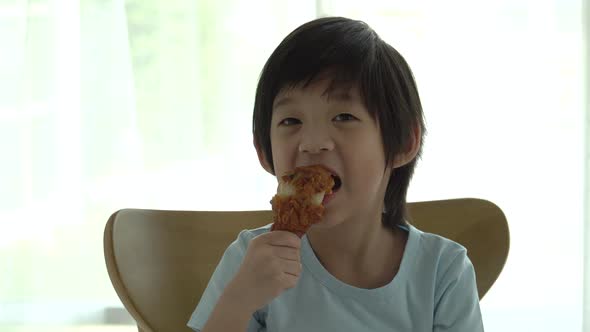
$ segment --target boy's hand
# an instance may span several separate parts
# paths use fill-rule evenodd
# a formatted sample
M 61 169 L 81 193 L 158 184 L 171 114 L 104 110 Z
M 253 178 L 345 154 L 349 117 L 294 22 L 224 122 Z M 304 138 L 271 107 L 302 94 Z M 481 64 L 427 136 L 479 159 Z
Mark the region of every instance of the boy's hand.
M 286 231 L 273 231 L 259 235 L 251 240 L 248 247 L 243 261 L 237 273 L 224 291 L 225 300 L 237 301 L 236 305 L 243 306 L 250 314 L 259 309 L 286 290 L 295 286 L 301 273 L 300 252 L 301 240 L 297 235 Z

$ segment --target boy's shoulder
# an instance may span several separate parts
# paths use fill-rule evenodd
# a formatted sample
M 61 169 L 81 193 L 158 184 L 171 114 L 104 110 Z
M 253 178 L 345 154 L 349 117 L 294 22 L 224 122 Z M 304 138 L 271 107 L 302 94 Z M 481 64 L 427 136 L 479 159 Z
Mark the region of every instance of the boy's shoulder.
M 253 238 L 259 235 L 269 232 L 271 228 L 272 224 L 273 223 L 270 223 L 263 226 L 261 226 L 257 228 L 249 229 L 245 229 L 241 231 L 238 237 Z
M 415 238 L 415 246 L 416 254 L 421 256 L 424 259 L 441 263 L 448 263 L 460 257 L 467 257 L 467 250 L 464 246 L 457 242 L 442 236 L 438 234 L 426 232 L 419 229 L 411 225 L 409 227 Z
M 269 232 L 272 224 L 268 224 L 254 229 L 244 229 L 240 231 L 235 239 L 227 246 L 223 255 L 224 262 L 232 264 L 239 263 L 243 258 L 246 253 L 248 247 L 251 240 L 257 236 L 264 233 Z
M 443 292 L 447 284 L 451 284 L 466 274 L 474 278 L 474 268 L 467 254 L 467 249 L 461 244 L 437 234 L 422 231 L 410 225 L 411 236 L 414 235 L 411 257 L 413 262 L 411 273 L 415 276 L 420 276 L 419 279 L 426 284 L 431 284 L 435 286 L 435 292 L 439 297 L 442 290 Z
M 247 247 L 250 241 L 254 238 L 262 234 L 269 232 L 272 224 L 271 223 L 257 228 L 251 229 L 245 229 L 241 231 L 238 235 L 236 239 L 230 246 Z

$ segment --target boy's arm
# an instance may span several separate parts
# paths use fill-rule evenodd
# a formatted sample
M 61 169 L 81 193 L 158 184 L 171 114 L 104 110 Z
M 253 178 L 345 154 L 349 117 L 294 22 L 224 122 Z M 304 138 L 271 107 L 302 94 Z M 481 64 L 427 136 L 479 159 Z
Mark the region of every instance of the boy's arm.
M 252 312 L 243 306 L 241 302 L 224 292 L 220 297 L 201 332 L 213 332 L 252 331 L 252 330 L 256 331 L 260 326 L 251 327 Z
M 232 326 L 236 327 L 235 331 L 257 331 L 260 326 L 252 314 L 252 312 L 246 314 L 247 309 L 239 307 L 239 302 L 232 300 L 232 296 L 224 293 L 226 286 L 235 275 L 244 257 L 247 246 L 253 235 L 247 231 L 242 231 L 238 237 L 238 239 L 227 248 L 202 295 L 198 305 L 194 311 L 187 325 L 189 327 L 195 331 L 232 331 Z
M 482 332 L 484 331 L 482 318 L 480 308 L 474 268 L 464 249 L 454 258 L 447 270 L 438 281 L 438 286 L 436 291 L 433 330 L 435 332 L 455 332 L 465 331 Z
M 193 330 L 230 331 L 234 328 L 239 331 L 258 331 L 264 326 L 266 318 L 263 307 L 286 290 L 295 287 L 301 272 L 300 252 L 301 240 L 298 236 L 290 232 L 278 230 L 270 232 L 265 232 L 257 236 L 251 232 L 242 232 L 236 241 L 227 250 L 215 271 L 201 299 L 188 324 Z

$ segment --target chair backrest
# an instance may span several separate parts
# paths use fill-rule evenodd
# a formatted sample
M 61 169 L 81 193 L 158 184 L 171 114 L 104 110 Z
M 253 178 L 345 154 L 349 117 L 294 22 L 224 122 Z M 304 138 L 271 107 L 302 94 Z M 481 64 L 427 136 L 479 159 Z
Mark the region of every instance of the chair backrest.
M 176 211 L 133 209 L 124 209 L 116 212 L 108 219 L 104 234 L 104 250 L 107 269 L 113 286 L 125 307 L 138 324 L 139 331 L 191 331 L 186 324 L 226 247 L 234 240 L 242 229 L 255 228 L 269 223 L 272 219 L 270 211 Z M 408 203 L 411 224 L 424 231 L 438 234 L 462 244 L 468 249 L 468 254 L 475 268 L 480 299 L 484 296 L 498 277 L 507 259 L 509 248 L 509 232 L 506 219 L 500 208 L 488 201 L 477 199 L 455 199 L 449 200 Z

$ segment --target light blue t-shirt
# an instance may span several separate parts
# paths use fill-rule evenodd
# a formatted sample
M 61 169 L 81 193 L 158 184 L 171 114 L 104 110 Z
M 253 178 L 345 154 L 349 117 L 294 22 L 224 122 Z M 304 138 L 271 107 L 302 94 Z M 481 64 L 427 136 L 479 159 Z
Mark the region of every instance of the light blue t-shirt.
M 324 268 L 315 255 L 306 236 L 301 239 L 301 260 L 303 267 L 298 283 L 295 287 L 287 290 L 253 314 L 246 331 L 289 332 L 314 331 L 355 331 L 410 331 L 415 332 L 430 331 L 478 332 L 483 330 L 474 270 L 464 247 L 440 236 L 423 232 L 410 225 L 405 229 L 408 233 L 408 238 L 398 273 L 388 285 L 374 289 L 364 289 L 351 286 L 335 278 Z M 223 256 L 187 325 L 195 331 L 202 329 L 206 322 L 226 284 L 232 279 L 241 264 L 250 240 L 270 230 L 270 224 L 257 229 L 242 231 L 236 239 L 227 249 Z

